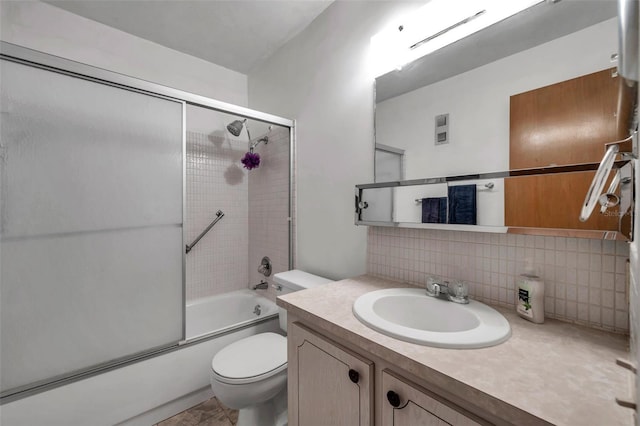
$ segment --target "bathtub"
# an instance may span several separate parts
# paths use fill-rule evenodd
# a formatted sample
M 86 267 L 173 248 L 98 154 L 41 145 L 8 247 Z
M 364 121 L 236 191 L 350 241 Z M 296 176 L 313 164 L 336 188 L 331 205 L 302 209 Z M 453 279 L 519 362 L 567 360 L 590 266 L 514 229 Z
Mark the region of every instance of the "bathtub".
M 276 305 L 269 300 L 258 295 L 252 290 L 246 289 L 195 300 L 187 303 L 186 310 L 186 337 L 187 341 L 198 339 L 213 333 L 221 333 L 240 328 L 254 322 L 277 314 L 278 310 Z
M 213 396 L 209 383 L 209 371 L 214 354 L 227 345 L 242 338 L 264 332 L 279 332 L 278 309 L 274 303 L 247 289 L 188 302 L 186 311 L 187 341 L 177 349 L 141 361 L 15 401 L 3 405 L 0 411 L 0 424 L 8 426 L 41 424 L 56 425 L 145 425 L 154 424 L 201 402 Z M 260 306 L 260 314 L 253 314 L 256 304 Z

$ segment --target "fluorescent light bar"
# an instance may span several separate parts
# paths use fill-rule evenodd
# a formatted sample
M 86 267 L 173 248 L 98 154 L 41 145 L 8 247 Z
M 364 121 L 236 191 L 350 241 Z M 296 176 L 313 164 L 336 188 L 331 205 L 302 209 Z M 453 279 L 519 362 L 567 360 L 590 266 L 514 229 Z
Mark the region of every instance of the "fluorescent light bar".
M 481 10 L 475 14 L 464 19 L 426 38 L 410 46 L 410 49 L 414 49 L 419 47 L 428 42 L 460 26 L 461 25 L 465 24 L 487 12 L 485 10 Z
M 507 18 L 545 0 L 432 0 L 409 17 L 398 21 L 372 37 L 371 42 L 374 72 L 375 76 L 379 76 L 395 69 L 400 69 L 404 65 Z

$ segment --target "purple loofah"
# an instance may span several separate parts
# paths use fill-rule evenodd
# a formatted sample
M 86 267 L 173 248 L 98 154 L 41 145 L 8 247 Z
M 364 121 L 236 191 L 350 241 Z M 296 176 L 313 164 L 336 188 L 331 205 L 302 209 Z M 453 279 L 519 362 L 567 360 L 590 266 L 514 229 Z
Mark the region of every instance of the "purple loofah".
M 241 161 L 244 167 L 245 168 L 249 170 L 259 167 L 260 163 L 260 158 L 259 154 L 250 152 L 247 152 L 243 158 L 242 157 Z

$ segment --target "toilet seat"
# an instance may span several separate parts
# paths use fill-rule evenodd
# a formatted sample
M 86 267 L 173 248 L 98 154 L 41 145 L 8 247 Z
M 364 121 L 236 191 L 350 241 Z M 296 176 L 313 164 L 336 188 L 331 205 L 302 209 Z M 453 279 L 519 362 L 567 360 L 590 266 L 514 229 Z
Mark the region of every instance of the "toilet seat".
M 232 384 L 245 384 L 265 380 L 287 369 L 287 339 L 276 333 L 268 332 L 251 336 L 232 343 L 221 350 L 212 358 L 211 366 L 215 379 L 223 383 Z

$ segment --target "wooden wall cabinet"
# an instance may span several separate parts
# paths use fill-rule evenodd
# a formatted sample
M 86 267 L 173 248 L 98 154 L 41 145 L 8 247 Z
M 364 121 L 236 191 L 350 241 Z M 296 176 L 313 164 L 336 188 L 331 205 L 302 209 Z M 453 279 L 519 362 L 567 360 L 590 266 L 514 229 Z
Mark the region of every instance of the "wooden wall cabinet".
M 373 362 L 296 322 L 291 322 L 288 328 L 288 371 L 289 425 L 294 426 L 373 426 L 443 426 L 447 425 L 464 426 L 490 425 L 487 422 L 430 391 L 403 378 L 396 373 L 386 368 L 375 367 Z M 374 420 L 374 409 L 380 418 Z M 378 388 L 374 394 L 374 385 Z
M 510 170 L 600 162 L 605 152 L 605 144 L 626 138 L 629 134 L 630 114 L 633 108 L 633 96 L 612 68 L 515 95 L 510 97 Z M 578 218 L 586 194 L 595 172 L 582 172 L 564 175 L 561 180 L 554 175 L 530 176 L 505 180 L 505 226 L 516 227 L 603 230 L 618 230 L 619 224 L 618 209 L 609 209 L 606 216 L 595 212 L 587 222 L 580 222 Z M 608 188 L 613 172 L 604 187 Z

